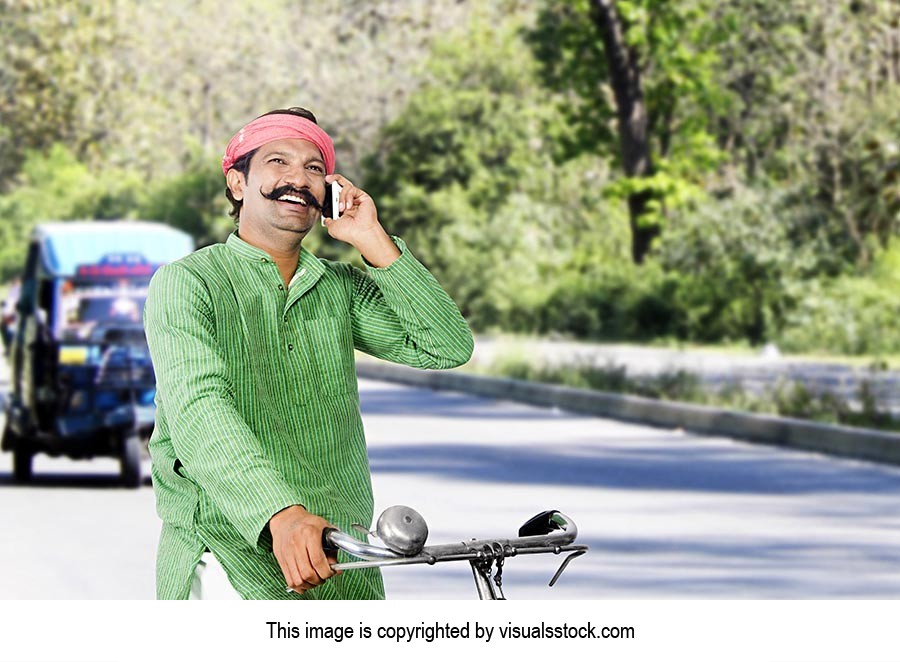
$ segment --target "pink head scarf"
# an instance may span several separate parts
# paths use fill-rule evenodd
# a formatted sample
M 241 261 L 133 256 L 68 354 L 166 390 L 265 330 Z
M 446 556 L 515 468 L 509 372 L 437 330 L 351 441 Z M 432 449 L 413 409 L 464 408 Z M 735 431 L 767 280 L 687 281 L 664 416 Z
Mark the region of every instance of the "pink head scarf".
M 332 140 L 325 131 L 312 121 L 292 114 L 277 113 L 259 117 L 244 126 L 229 142 L 222 161 L 223 173 L 227 173 L 234 163 L 244 155 L 272 141 L 284 139 L 302 139 L 311 142 L 317 146 L 325 162 L 326 174 L 333 174 L 335 167 L 335 154 Z

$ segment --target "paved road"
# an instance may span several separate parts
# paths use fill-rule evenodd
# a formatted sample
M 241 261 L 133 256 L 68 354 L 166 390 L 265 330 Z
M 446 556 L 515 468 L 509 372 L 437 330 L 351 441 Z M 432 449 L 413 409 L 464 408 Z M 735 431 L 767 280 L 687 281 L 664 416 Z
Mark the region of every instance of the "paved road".
M 518 557 L 507 562 L 504 584 L 509 598 L 900 598 L 900 469 L 691 435 L 455 394 L 363 381 L 361 391 L 378 511 L 400 502 L 417 508 L 431 525 L 431 543 L 510 534 L 530 515 L 552 506 L 574 517 L 591 552 L 574 561 L 553 590 L 545 586 L 559 559 L 552 557 Z M 158 529 L 150 486 L 128 491 L 114 486 L 115 460 L 80 462 L 38 457 L 34 485 L 16 487 L 10 477 L 11 457 L 0 455 L 0 505 L 4 523 L 0 547 L 0 598 L 152 598 L 153 557 Z M 391 569 L 384 571 L 389 598 L 474 598 L 470 570 L 462 563 Z

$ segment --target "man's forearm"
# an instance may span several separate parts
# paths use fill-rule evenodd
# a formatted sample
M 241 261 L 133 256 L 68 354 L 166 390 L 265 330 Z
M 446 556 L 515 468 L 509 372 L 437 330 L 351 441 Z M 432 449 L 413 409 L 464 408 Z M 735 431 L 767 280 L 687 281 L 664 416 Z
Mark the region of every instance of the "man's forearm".
M 390 237 L 383 229 L 379 228 L 378 231 L 373 232 L 371 236 L 367 236 L 365 240 L 356 246 L 365 261 L 372 266 L 378 268 L 383 268 L 388 266 L 400 257 L 401 253 Z

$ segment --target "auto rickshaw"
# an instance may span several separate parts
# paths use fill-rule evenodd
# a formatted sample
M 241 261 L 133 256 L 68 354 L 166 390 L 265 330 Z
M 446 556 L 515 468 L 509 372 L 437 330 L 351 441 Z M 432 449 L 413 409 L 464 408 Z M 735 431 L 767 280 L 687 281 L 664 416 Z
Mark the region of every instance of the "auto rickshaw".
M 33 456 L 38 453 L 75 458 L 110 456 L 120 459 L 121 483 L 132 488 L 140 485 L 142 447 L 153 428 L 155 380 L 142 323 L 143 307 L 150 278 L 158 267 L 190 253 L 194 247 L 190 235 L 163 224 L 143 221 L 48 222 L 35 227 L 28 249 L 9 354 L 11 383 L 1 449 L 13 452 L 13 477 L 22 483 L 31 479 Z

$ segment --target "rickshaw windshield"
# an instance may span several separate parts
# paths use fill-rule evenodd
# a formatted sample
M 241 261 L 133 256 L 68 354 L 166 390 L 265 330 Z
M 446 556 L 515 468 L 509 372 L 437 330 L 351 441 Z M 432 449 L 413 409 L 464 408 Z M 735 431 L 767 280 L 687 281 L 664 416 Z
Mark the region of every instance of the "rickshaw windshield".
M 140 323 L 145 297 L 133 295 L 129 293 L 110 296 L 101 296 L 91 295 L 80 298 L 77 311 L 71 316 L 70 323 L 83 323 L 94 322 L 98 324 L 114 325 L 122 323 Z
M 63 340 L 89 340 L 98 328 L 134 327 L 141 325 L 143 309 L 147 294 L 146 281 L 140 282 L 121 281 L 114 283 L 68 281 L 64 284 L 60 300 L 60 329 Z

